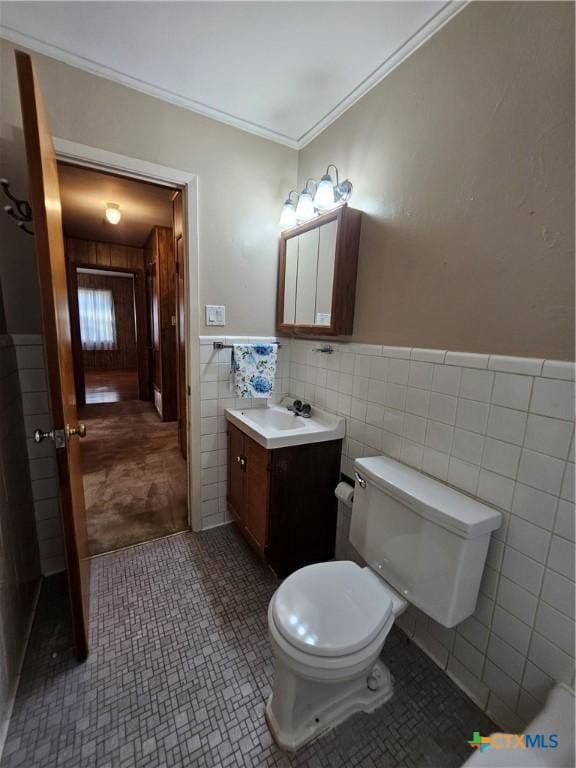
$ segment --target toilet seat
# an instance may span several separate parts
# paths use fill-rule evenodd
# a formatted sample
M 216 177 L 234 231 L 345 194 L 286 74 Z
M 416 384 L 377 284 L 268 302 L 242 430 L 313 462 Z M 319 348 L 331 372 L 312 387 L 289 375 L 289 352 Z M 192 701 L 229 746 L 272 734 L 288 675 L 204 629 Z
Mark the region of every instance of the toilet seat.
M 299 655 L 327 658 L 354 656 L 377 640 L 382 642 L 393 621 L 393 601 L 391 591 L 387 589 L 383 581 L 369 570 L 349 561 L 331 561 L 305 567 L 289 576 L 277 590 L 271 602 L 270 611 L 274 626 L 285 642 Z

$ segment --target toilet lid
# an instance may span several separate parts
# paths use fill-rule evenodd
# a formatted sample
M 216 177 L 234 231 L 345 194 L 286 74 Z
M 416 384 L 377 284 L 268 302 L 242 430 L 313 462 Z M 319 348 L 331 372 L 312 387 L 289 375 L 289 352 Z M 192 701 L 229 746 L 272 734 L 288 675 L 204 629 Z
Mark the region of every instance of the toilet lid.
M 272 614 L 275 625 L 288 642 L 306 653 L 322 656 L 340 656 L 350 654 L 367 646 L 384 627 L 392 611 L 392 602 L 384 584 L 379 584 L 379 577 L 349 561 L 336 561 L 307 566 L 297 571 L 287 578 L 279 588 L 273 599 Z

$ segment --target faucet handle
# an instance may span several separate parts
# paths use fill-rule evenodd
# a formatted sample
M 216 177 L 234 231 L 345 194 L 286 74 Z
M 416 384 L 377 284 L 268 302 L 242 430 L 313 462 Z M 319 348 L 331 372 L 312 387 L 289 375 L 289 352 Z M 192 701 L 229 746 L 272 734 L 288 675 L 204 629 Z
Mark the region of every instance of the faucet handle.
M 295 411 L 299 411 L 302 409 L 303 405 L 301 400 L 297 399 L 295 400 L 294 401 L 292 407 Z
M 300 411 L 303 416 L 310 416 L 311 412 L 311 405 L 308 403 L 303 403 L 301 406 Z

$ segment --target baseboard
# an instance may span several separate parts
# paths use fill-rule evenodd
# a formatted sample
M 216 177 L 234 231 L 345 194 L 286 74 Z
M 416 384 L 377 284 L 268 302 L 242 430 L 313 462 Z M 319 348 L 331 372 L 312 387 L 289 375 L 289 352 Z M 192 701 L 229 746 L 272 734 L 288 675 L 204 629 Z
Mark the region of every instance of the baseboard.
M 212 524 L 203 526 L 203 527 L 200 532 L 211 530 L 220 527 L 233 524 L 233 520 L 227 520 L 219 522 Z
M 33 603 L 25 635 L 25 641 L 22 649 L 18 666 L 18 673 L 15 678 L 8 700 L 8 704 L 5 715 L 0 724 L 0 761 L 1 761 L 12 714 L 16 696 L 20 681 L 22 670 L 28 647 L 32 628 L 37 609 L 42 584 L 44 577 L 40 576 L 33 600 Z

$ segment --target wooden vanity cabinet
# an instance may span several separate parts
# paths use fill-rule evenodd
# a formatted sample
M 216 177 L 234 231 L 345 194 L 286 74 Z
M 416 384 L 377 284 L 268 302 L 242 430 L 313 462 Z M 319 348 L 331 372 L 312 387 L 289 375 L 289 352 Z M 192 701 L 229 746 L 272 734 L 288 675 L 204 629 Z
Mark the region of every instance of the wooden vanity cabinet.
M 306 565 L 331 559 L 334 555 L 337 511 L 337 501 L 333 493 L 340 476 L 341 440 L 269 450 L 265 449 L 230 423 L 228 429 L 228 505 L 234 520 L 242 533 L 261 558 L 267 562 L 281 578 Z

